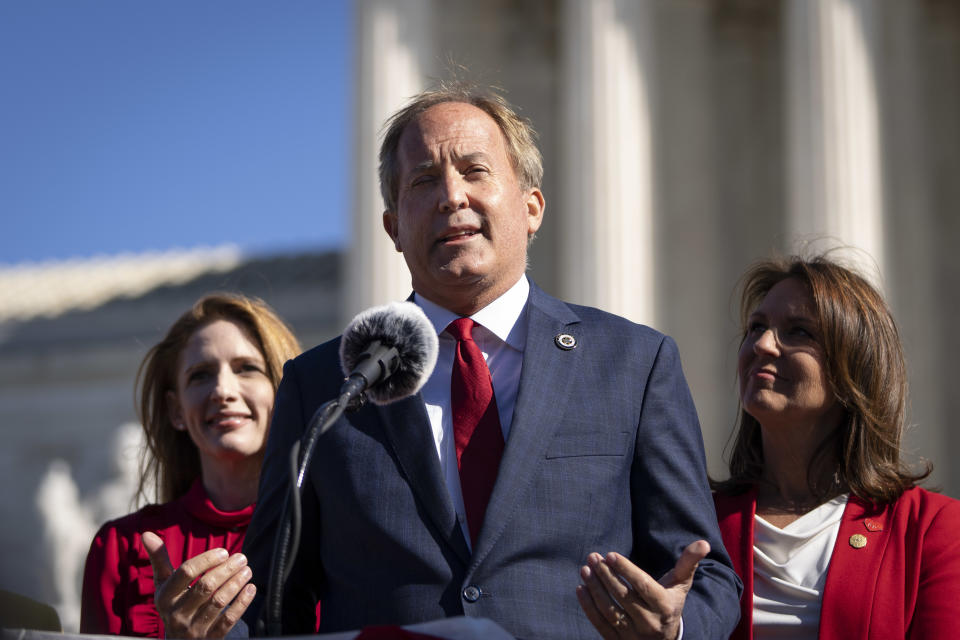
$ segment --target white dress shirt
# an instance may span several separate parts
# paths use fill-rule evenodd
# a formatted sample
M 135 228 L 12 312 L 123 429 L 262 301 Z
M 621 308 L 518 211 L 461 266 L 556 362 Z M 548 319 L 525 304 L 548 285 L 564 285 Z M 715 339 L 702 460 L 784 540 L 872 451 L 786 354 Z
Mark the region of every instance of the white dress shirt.
M 817 507 L 781 529 L 771 524 L 759 516 L 755 516 L 754 555 L 753 635 L 756 640 L 791 638 L 817 638 L 823 590 L 830 561 L 848 496 L 842 495 Z
M 504 441 L 507 442 L 517 395 L 527 330 L 525 315 L 530 286 L 524 274 L 517 283 L 497 299 L 470 317 L 479 325 L 473 329 L 473 338 L 483 355 L 490 370 Z M 469 546 L 470 541 L 460 483 L 453 433 L 451 399 L 451 379 L 457 341 L 445 331 L 446 327 L 460 316 L 415 294 L 413 301 L 421 307 L 438 333 L 439 345 L 438 358 L 433 372 L 421 391 L 426 406 L 443 475 L 465 538 Z

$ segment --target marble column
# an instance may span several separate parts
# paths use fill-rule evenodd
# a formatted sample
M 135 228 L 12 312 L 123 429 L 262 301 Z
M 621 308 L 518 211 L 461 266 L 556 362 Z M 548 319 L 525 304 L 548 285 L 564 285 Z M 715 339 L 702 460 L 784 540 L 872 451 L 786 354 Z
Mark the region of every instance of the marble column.
M 556 258 L 561 294 L 568 300 L 599 307 L 643 323 L 654 324 L 654 209 L 651 78 L 650 0 L 566 0 L 563 5 L 562 81 L 563 86 L 561 207 L 560 216 L 561 255 Z
M 355 134 L 352 238 L 347 257 L 346 284 L 342 314 L 345 321 L 366 307 L 404 298 L 410 293 L 410 276 L 401 254 L 397 253 L 382 226 L 383 201 L 380 194 L 377 174 L 379 145 L 384 121 L 408 99 L 425 87 L 426 67 L 433 54 L 430 24 L 432 16 L 430 0 L 358 0 L 355 4 L 355 76 L 353 124 Z
M 812 241 L 812 251 L 839 243 L 853 249 L 842 252 L 846 258 L 881 285 L 886 266 L 881 171 L 879 115 L 876 70 L 875 0 L 789 0 L 784 14 L 786 39 L 787 157 L 787 198 L 791 251 Z

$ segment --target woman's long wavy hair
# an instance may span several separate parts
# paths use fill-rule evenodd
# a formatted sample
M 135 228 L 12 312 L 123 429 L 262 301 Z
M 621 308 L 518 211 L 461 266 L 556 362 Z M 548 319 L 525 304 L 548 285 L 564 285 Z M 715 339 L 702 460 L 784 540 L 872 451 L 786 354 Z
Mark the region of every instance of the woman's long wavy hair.
M 264 357 L 268 375 L 275 393 L 281 379 L 283 363 L 300 353 L 300 345 L 289 328 L 263 300 L 227 293 L 214 293 L 201 298 L 172 325 L 163 340 L 149 350 L 139 368 L 135 386 L 136 404 L 146 443 L 140 462 L 141 470 L 137 497 L 146 502 L 167 502 L 182 496 L 201 473 L 199 454 L 188 433 L 174 429 L 167 401 L 167 391 L 176 391 L 176 372 L 180 356 L 186 344 L 196 331 L 216 320 L 232 321 L 245 329 L 258 347 Z M 156 496 L 147 495 L 150 487 L 155 488 Z
M 749 317 L 771 289 L 781 281 L 794 277 L 805 285 L 812 296 L 822 337 L 827 374 L 834 395 L 845 412 L 841 425 L 820 444 L 808 467 L 808 483 L 814 496 L 823 500 L 843 486 L 860 498 L 876 504 L 890 503 L 931 473 L 932 467 L 927 461 L 921 470 L 914 471 L 901 461 L 901 440 L 905 425 L 907 394 L 906 366 L 897 326 L 882 296 L 864 277 L 821 254 L 809 259 L 796 256 L 759 261 L 750 267 L 740 281 L 741 344 L 746 337 Z M 730 479 L 712 484 L 714 489 L 727 493 L 739 493 L 763 480 L 764 464 L 760 423 L 741 407 L 729 464 Z M 833 460 L 837 461 L 836 468 L 830 467 L 826 478 L 823 467 Z

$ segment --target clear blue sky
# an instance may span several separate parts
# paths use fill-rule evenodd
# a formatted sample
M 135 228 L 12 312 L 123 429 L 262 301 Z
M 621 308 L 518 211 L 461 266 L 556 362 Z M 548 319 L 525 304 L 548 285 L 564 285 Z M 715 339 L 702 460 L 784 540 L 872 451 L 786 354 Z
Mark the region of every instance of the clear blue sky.
M 0 0 L 0 260 L 2 264 L 228 243 L 256 253 L 342 246 L 347 240 L 352 155 L 349 146 L 352 53 L 350 0 Z

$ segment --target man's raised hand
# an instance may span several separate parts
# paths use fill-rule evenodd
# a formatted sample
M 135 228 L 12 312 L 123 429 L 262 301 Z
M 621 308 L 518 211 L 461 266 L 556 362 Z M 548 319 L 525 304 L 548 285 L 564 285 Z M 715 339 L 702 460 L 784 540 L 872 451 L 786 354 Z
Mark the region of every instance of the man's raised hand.
M 675 640 L 679 634 L 683 607 L 698 564 L 710 551 L 709 543 L 701 539 L 686 547 L 674 567 L 658 581 L 654 579 L 621 554 L 609 553 L 604 557 L 594 552 L 588 556 L 587 565 L 581 567 L 582 585 L 577 586 L 577 596 L 580 604 L 590 621 L 606 640 L 626 638 L 661 638 L 665 640 Z

